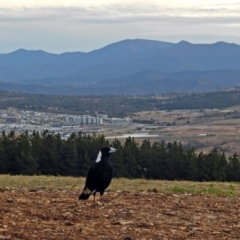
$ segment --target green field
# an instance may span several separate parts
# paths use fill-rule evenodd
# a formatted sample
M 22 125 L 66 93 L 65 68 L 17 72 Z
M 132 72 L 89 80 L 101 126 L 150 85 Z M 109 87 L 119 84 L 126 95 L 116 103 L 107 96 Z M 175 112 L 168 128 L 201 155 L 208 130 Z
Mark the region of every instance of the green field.
M 208 194 L 228 196 L 240 196 L 240 183 L 218 182 L 202 182 L 180 181 L 151 180 L 139 179 L 130 179 L 120 178 L 118 179 L 114 178 L 108 190 L 111 191 L 118 191 L 141 192 L 146 192 L 144 191 L 163 193 L 170 193 L 201 194 Z M 2 189 L 6 188 L 7 189 L 29 189 L 36 190 L 41 188 L 46 189 L 72 190 L 81 192 L 83 185 L 84 187 L 85 178 L 64 177 L 44 176 L 20 176 L 0 175 L 0 188 Z

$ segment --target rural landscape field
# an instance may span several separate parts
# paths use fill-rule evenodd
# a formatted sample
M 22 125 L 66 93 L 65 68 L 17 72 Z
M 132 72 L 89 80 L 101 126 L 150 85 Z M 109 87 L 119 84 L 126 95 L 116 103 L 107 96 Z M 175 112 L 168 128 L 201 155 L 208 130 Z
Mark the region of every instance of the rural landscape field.
M 140 239 L 144 240 L 158 239 L 239 239 L 240 233 L 240 205 L 239 201 L 240 193 L 240 185 L 236 183 L 205 182 L 201 183 L 182 181 L 157 181 L 141 179 L 134 180 L 124 179 L 114 179 L 109 189 L 104 195 L 105 205 L 98 201 L 96 207 L 93 206 L 93 197 L 86 201 L 79 201 L 78 197 L 84 184 L 85 178 L 34 176 L 20 176 L 0 175 L 0 199 L 1 203 L 0 212 L 0 239 L 123 239 L 127 240 Z
M 0 1 L 0 126 L 0 240 L 165 240 L 240 240 L 240 48 L 239 25 L 240 0 L 177 1 L 139 0 L 121 1 L 117 0 L 65 1 Z
M 240 184 L 236 182 L 204 182 L 184 181 L 172 181 L 141 179 L 114 178 L 104 197 L 105 205 L 100 202 L 100 196 L 97 194 L 97 206 L 93 207 L 93 197 L 84 202 L 77 199 L 84 185 L 85 178 L 80 177 L 40 176 L 15 176 L 14 175 L 0 175 L 0 239 L 86 239 L 117 239 L 129 240 L 138 239 L 142 240 L 159 239 L 165 240 L 178 239 L 239 239 L 240 233 Z M 118 135 L 121 143 L 125 142 L 127 137 L 121 137 L 125 134 L 144 134 L 134 139 L 141 144 L 149 136 L 144 136 L 145 133 L 149 135 L 150 142 L 179 142 L 185 147 L 193 147 L 197 153 L 202 152 L 207 153 L 216 148 L 228 156 L 240 152 L 240 128 L 239 124 L 240 112 L 240 105 L 231 107 L 211 109 L 192 109 L 135 111 L 132 115 L 133 121 L 151 122 L 151 124 L 138 123 L 122 128 L 106 127 L 103 133 L 110 142 Z
M 206 109 L 198 110 L 200 109 L 192 110 L 186 109 L 166 111 L 147 111 L 135 113 L 133 119 L 150 120 L 154 121 L 156 127 L 149 130 L 149 134 L 158 134 L 158 137 L 150 138 L 153 142 L 157 140 L 158 142 L 163 140 L 167 142 L 179 141 L 184 145 L 195 148 L 197 152 L 208 152 L 215 148 L 217 148 L 228 156 L 240 151 L 240 127 L 239 123 L 240 119 L 240 105 L 221 109 Z

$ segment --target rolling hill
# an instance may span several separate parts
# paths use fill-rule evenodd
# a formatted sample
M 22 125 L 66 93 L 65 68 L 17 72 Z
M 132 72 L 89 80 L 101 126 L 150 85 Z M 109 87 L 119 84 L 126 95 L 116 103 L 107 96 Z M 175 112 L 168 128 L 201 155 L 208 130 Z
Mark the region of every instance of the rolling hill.
M 0 54 L 0 90 L 20 91 L 27 93 L 70 94 L 142 94 L 176 92 L 189 92 L 210 91 L 218 89 L 240 86 L 240 45 L 222 42 L 218 42 L 213 44 L 194 44 L 184 41 L 175 44 L 166 42 L 136 39 L 137 40 L 124 40 L 87 53 L 81 52 L 70 52 L 59 54 L 48 53 L 40 50 L 35 51 L 31 50 L 20 49 L 14 52 L 6 54 Z

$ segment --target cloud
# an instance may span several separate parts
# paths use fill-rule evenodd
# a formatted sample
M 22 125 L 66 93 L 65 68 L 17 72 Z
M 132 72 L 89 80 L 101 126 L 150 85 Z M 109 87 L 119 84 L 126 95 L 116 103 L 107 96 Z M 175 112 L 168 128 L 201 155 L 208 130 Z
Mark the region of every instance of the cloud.
M 14 50 L 18 48 L 44 49 L 49 51 L 59 52 L 81 50 L 87 51 L 92 50 L 116 41 L 128 38 L 141 38 L 174 42 L 185 40 L 196 42 L 210 42 L 222 40 L 240 43 L 239 38 L 240 16 L 239 18 L 240 6 L 240 2 L 234 4 L 204 4 L 204 0 L 196 4 L 178 4 L 185 1 L 175 1 L 176 4 L 167 5 L 165 1 L 150 1 L 151 4 L 139 0 L 137 5 L 133 3 L 129 0 L 122 3 L 92 4 L 91 2 L 87 5 L 43 5 L 39 6 L 27 5 L 19 7 L 15 6 L 7 7 L 0 4 L 0 31 L 5 33 L 0 39 L 0 46 L 3 46 L 0 52 Z M 114 0 L 109 1 L 107 2 L 114 2 Z
M 240 7 L 240 3 L 236 3 L 231 5 L 217 5 L 182 6 L 171 7 L 163 5 L 137 4 L 139 5 L 127 4 L 116 4 L 102 4 L 102 5 L 79 7 L 81 6 L 49 7 L 30 7 L 0 8 L 0 15 L 1 23 L 6 22 L 12 23 L 17 22 L 48 22 L 71 22 L 80 21 L 80 23 L 105 23 L 124 23 L 127 21 L 140 21 L 142 20 L 157 21 L 163 17 L 176 18 L 180 17 L 185 18 L 191 17 L 195 19 L 203 17 L 209 18 L 216 17 L 219 19 L 231 19 L 239 16 Z

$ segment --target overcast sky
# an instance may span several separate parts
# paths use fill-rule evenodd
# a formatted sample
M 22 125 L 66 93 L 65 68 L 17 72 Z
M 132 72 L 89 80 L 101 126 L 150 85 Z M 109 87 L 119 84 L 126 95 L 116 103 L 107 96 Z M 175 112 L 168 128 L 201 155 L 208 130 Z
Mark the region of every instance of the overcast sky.
M 240 44 L 240 0 L 164 0 L 83 0 L 47 0 L 0 0 L 0 53 L 6 53 L 14 51 L 20 48 L 31 50 L 36 50 L 40 49 L 53 53 L 59 53 L 71 51 L 79 51 L 86 52 L 103 47 L 111 43 L 126 39 L 146 39 L 164 41 L 176 43 L 182 40 L 184 40 L 194 43 L 213 43 L 219 41 L 232 42 Z

